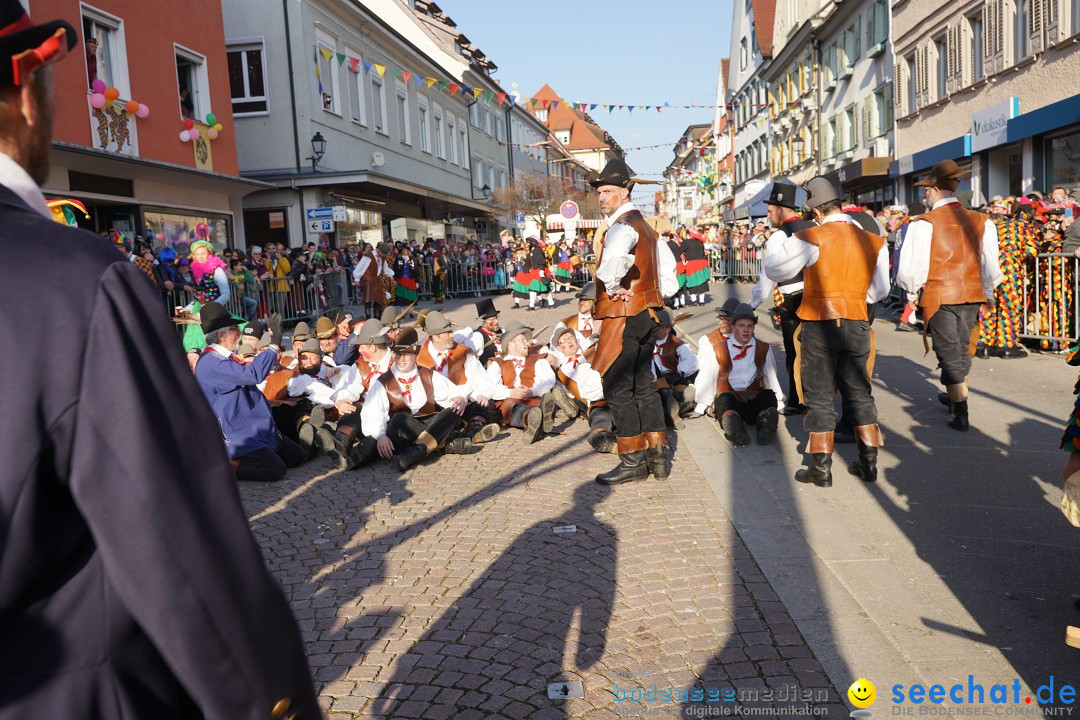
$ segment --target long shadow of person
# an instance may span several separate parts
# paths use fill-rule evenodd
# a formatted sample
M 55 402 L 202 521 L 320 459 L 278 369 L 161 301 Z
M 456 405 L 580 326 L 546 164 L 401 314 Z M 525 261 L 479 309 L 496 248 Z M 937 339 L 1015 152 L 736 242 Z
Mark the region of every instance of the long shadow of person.
M 574 490 L 574 506 L 560 516 L 539 521 L 521 533 L 507 549 L 425 633 L 409 652 L 422 655 L 417 665 L 398 666 L 393 676 L 383 687 L 372 708 L 375 715 L 393 717 L 453 716 L 461 706 L 511 717 L 527 717 L 540 708 L 550 708 L 545 717 L 565 716 L 557 702 L 547 698 L 548 683 L 564 684 L 593 667 L 604 654 L 616 588 L 617 530 L 595 517 L 596 506 L 612 492 L 609 487 L 588 483 Z M 565 668 L 563 659 L 576 620 L 577 639 L 573 662 Z

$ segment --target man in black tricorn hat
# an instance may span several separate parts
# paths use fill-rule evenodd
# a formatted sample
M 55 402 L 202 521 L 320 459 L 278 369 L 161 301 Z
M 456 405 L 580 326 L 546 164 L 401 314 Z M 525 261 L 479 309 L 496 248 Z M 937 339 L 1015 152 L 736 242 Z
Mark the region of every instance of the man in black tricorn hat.
M 472 337 L 472 342 L 481 364 L 485 368 L 495 355 L 502 352 L 501 336 L 502 332 L 499 321 L 499 312 L 491 298 L 486 298 L 476 302 L 477 318 L 481 324 Z
M 810 467 L 797 471 L 795 480 L 825 488 L 832 485 L 832 457 L 836 416 L 833 392 L 839 386 L 846 415 L 852 419 L 858 440 L 859 462 L 849 465 L 849 472 L 869 483 L 877 480 L 877 448 L 883 443 L 871 390 L 869 362 L 873 343 L 867 306 L 887 297 L 889 289 L 889 263 L 884 238 L 861 230 L 850 216 L 841 211 L 841 189 L 835 176 L 818 176 L 807 182 L 808 206 L 819 225 L 797 232 L 786 239 L 779 251 L 765 259 L 765 273 L 776 282 L 802 275 L 804 286 L 798 317 L 803 321 L 799 333 L 799 373 L 803 401 L 809 409 L 804 424 L 810 435 L 807 448 L 811 458 Z
M 780 412 L 785 415 L 807 412 L 800 399 L 795 382 L 795 366 L 796 356 L 795 333 L 801 321 L 797 314 L 803 291 L 803 280 L 801 271 L 794 276 L 778 282 L 770 280 L 763 269 L 754 287 L 750 307 L 755 309 L 768 300 L 776 288 L 784 299 L 777 306 L 785 352 L 785 363 L 788 376 L 788 402 Z M 816 222 L 804 220 L 799 210 L 799 204 L 796 199 L 796 185 L 779 181 L 774 183 L 767 204 L 768 219 L 775 229 L 766 243 L 765 258 L 776 254 L 784 244 L 787 238 L 795 233 L 815 226 Z
M 616 159 L 608 163 L 598 178 L 591 183 L 598 193 L 600 208 L 608 225 L 596 271 L 597 300 L 593 316 L 604 321 L 591 364 L 603 377 L 604 395 L 611 410 L 616 428 L 620 464 L 612 470 L 597 476 L 596 481 L 603 484 L 616 484 L 645 479 L 651 474 L 658 478 L 666 478 L 669 473 L 665 452 L 665 419 L 662 405 L 651 374 L 652 350 L 658 327 L 654 312 L 663 307 L 659 262 L 658 237 L 629 199 L 633 184 L 632 173 L 624 161 Z
M 997 229 L 987 215 L 964 209 L 954 195 L 964 173 L 951 159 L 934 166 L 927 178 L 914 183 L 923 188 L 925 205 L 932 209 L 910 222 L 900 252 L 896 280 L 909 293 L 921 293 L 919 306 L 941 368 L 941 380 L 946 389 L 940 399 L 949 405 L 952 416 L 948 424 L 953 429 L 966 432 L 969 426 L 967 377 L 970 371 L 974 345 L 970 338 L 984 303 L 993 303 L 994 289 L 1004 278 L 999 265 Z
M 54 222 L 38 187 L 48 176 L 53 106 L 51 64 L 76 46 L 77 30 L 62 20 L 35 26 L 17 0 L 0 0 L 0 251 L 8 268 L 33 268 L 33 272 L 8 273 L 0 287 L 0 328 L 5 335 L 23 337 L 22 350 L 9 356 L 0 383 L 4 412 L 0 420 L 0 535 L 0 633 L 4 652 L 0 664 L 0 718 L 268 718 L 321 717 L 298 628 L 280 587 L 267 570 L 241 504 L 219 426 L 185 360 L 158 293 L 143 273 L 96 234 Z M 72 350 L 57 354 L 46 328 L 64 327 Z M 215 322 L 238 341 L 236 321 L 221 312 Z M 223 361 L 250 369 L 234 356 Z

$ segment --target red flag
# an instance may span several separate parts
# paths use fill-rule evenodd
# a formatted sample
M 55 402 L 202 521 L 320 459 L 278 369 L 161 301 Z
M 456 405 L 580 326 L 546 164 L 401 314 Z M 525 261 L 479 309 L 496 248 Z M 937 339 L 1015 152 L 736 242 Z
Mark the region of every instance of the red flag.
M 504 102 L 506 98 L 506 93 L 504 92 L 500 92 L 498 93 L 497 94 L 497 100 L 499 105 L 501 106 Z
M 449 94 L 452 96 L 456 94 L 461 88 L 461 84 L 451 84 L 449 88 Z
M 406 71 L 402 70 L 401 73 L 403 79 L 406 84 L 408 83 L 412 76 L 412 74 Z

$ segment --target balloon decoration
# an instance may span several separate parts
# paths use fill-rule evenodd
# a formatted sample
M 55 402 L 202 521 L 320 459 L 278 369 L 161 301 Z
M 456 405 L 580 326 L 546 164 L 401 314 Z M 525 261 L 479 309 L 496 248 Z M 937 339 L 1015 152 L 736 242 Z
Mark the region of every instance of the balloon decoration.
M 132 139 L 129 124 L 133 116 L 142 119 L 149 116 L 149 107 L 133 99 L 120 103 L 121 90 L 116 87 L 109 87 L 101 78 L 95 78 L 90 85 L 91 92 L 88 101 L 91 108 L 91 115 L 97 125 L 98 144 L 102 150 L 113 150 L 121 153 L 126 145 L 131 145 Z
M 211 230 L 210 226 L 205 222 L 198 222 L 195 227 L 195 235 L 198 240 L 208 240 Z
M 197 140 L 203 137 L 210 141 L 216 140 L 223 130 L 223 126 L 218 120 L 214 113 L 207 113 L 204 119 L 207 130 L 201 130 L 196 127 L 196 121 L 190 118 L 183 120 L 183 130 L 179 135 L 181 142 L 188 142 Z

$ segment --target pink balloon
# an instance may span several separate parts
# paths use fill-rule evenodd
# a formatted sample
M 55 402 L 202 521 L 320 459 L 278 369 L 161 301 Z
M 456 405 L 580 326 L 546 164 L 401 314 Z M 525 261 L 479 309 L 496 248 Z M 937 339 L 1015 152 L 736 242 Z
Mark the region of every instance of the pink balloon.
M 150 113 L 149 107 L 141 103 L 138 105 L 138 109 L 136 113 L 136 116 L 141 119 L 148 117 Z
M 186 130 L 180 131 L 179 137 L 180 141 L 185 143 L 191 141 L 190 131 Z
M 207 130 L 207 135 L 210 140 L 214 140 L 217 139 L 219 133 L 215 128 L 211 128 Z
M 201 137 L 200 131 L 196 128 L 192 128 L 189 132 L 190 138 L 195 141 Z
M 105 96 L 101 93 L 94 93 L 90 99 L 90 103 L 93 108 L 98 109 L 104 108 L 106 104 L 106 100 Z
M 91 83 L 91 87 L 95 93 L 102 93 L 106 90 L 107 86 L 101 79 L 96 79 Z

